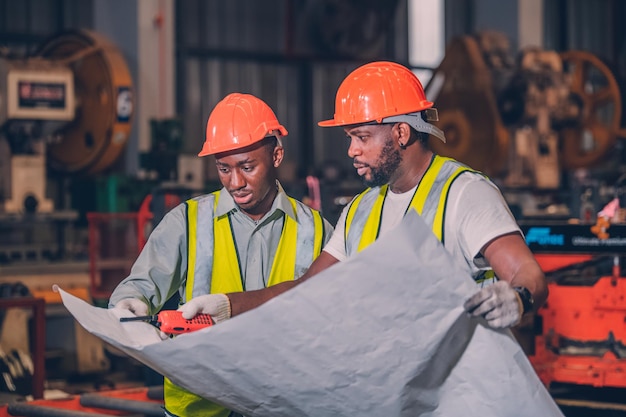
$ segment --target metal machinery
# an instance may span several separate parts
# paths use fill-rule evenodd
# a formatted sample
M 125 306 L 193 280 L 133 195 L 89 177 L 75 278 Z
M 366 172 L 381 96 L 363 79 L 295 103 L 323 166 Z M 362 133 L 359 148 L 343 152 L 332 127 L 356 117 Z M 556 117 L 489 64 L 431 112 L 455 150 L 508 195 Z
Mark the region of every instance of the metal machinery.
M 453 157 L 496 178 L 502 178 L 507 187 L 534 187 L 544 189 L 552 189 L 560 187 L 560 170 L 595 166 L 606 162 L 619 137 L 626 137 L 626 129 L 621 127 L 622 111 L 622 98 L 617 81 L 607 66 L 594 55 L 583 51 L 571 51 L 560 54 L 536 48 L 522 50 L 516 60 L 510 53 L 508 40 L 501 34 L 486 32 L 473 36 L 463 36 L 450 41 L 444 58 L 426 87 L 428 97 L 435 102 L 440 112 L 439 127 L 446 131 L 447 145 L 434 140 L 430 144 L 438 153 Z
M 585 225 L 523 222 L 522 226 L 529 244 L 550 281 L 548 302 L 538 311 L 539 335 L 535 338 L 534 353 L 529 357 L 544 384 L 561 383 L 605 387 L 626 388 L 626 279 L 622 269 L 623 255 L 626 251 L 626 225 L 610 225 L 602 235 L 594 226 Z
M 75 179 L 104 172 L 118 159 L 129 138 L 133 111 L 133 88 L 129 70 L 120 51 L 103 36 L 87 30 L 73 30 L 63 32 L 44 41 L 29 56 L 19 56 L 0 50 L 0 267 L 0 281 L 7 284 L 12 280 L 25 278 L 34 300 L 46 302 L 46 317 L 34 317 L 38 330 L 46 326 L 55 337 L 37 341 L 32 356 L 39 375 L 36 379 L 43 385 L 42 354 L 44 341 L 46 353 L 63 351 L 76 353 L 76 367 L 79 373 L 99 371 L 107 366 L 101 342 L 78 327 L 55 319 L 68 319 L 54 309 L 56 300 L 45 281 L 60 276 L 72 282 L 77 296 L 88 298 L 87 282 L 83 283 L 77 268 L 48 260 L 62 260 L 78 213 L 70 208 L 67 183 Z M 2 334 L 28 327 L 28 316 L 19 314 L 19 320 L 2 321 Z M 27 338 L 16 349 L 29 351 Z M 3 337 L 3 349 L 12 348 Z M 53 357 L 56 362 L 66 364 L 64 358 Z M 3 303 L 2 309 L 9 308 L 14 304 Z M 41 393 L 42 385 L 33 393 Z
M 19 259 L 39 260 L 42 251 L 63 252 L 63 238 L 40 239 L 39 244 L 32 236 L 44 236 L 46 227 L 53 225 L 57 233 L 77 218 L 77 213 L 68 208 L 63 181 L 77 176 L 97 174 L 111 166 L 120 155 L 129 137 L 133 110 L 132 82 L 126 62 L 117 48 L 102 36 L 87 30 L 74 30 L 61 33 L 47 40 L 31 56 L 19 57 L 8 54 L 0 55 L 0 227 L 7 229 L 3 234 L 10 242 L 4 241 L 0 246 L 0 261 Z M 39 230 L 29 229 L 36 222 Z
M 601 60 L 588 52 L 572 51 L 559 54 L 534 48 L 522 51 L 516 59 L 510 57 L 508 41 L 498 33 L 484 33 L 457 38 L 449 44 L 446 55 L 427 86 L 427 95 L 435 101 L 440 114 L 439 127 L 446 131 L 447 145 L 435 140 L 430 144 L 438 153 L 456 158 L 490 175 L 501 187 L 510 204 L 525 206 L 517 214 L 529 245 L 549 279 L 549 299 L 537 314 L 529 356 L 538 374 L 546 385 L 560 383 L 581 386 L 626 388 L 626 280 L 621 267 L 626 247 L 626 224 L 622 210 L 609 220 L 597 217 L 599 206 L 614 198 L 624 207 L 620 173 L 624 171 L 617 138 L 626 137 L 626 130 L 622 126 L 622 97 L 615 76 Z M 527 206 L 527 202 L 562 198 L 568 192 L 569 208 L 559 211 Z M 573 187 L 580 175 L 586 180 Z
M 133 107 L 132 84 L 130 74 L 124 58 L 116 47 L 99 34 L 85 30 L 77 30 L 62 33 L 46 41 L 33 56 L 24 58 L 0 57 L 0 121 L 3 149 L 0 165 L 7 175 L 0 188 L 4 201 L 3 207 L 5 212 L 36 211 L 47 212 L 54 209 L 44 191 L 46 161 L 53 170 L 64 173 L 83 173 L 94 174 L 104 171 L 118 158 L 129 137 Z M 26 178 L 32 181 L 21 181 Z

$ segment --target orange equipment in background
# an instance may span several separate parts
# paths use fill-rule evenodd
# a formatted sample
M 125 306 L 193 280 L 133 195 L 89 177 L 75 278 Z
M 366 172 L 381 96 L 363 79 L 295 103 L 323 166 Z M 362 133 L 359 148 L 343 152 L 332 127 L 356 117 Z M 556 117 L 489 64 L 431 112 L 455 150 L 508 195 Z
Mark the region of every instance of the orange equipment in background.
M 137 216 L 137 226 L 138 248 L 139 253 L 143 248 L 151 232 L 156 225 L 154 223 L 154 215 L 152 206 L 153 194 L 148 194 L 141 203 Z M 182 202 L 181 196 L 171 193 L 165 193 L 161 196 L 164 198 L 164 208 L 167 212 Z M 159 222 L 165 213 L 162 213 L 158 219 Z
M 140 239 L 137 234 L 138 215 L 134 212 L 116 213 L 87 212 L 89 239 L 90 283 L 91 297 L 96 300 L 108 300 L 113 290 L 121 280 L 127 276 L 139 252 L 138 246 Z
M 138 212 L 112 213 L 91 212 L 87 213 L 89 236 L 89 248 L 91 297 L 98 300 L 108 300 L 112 292 L 122 279 L 128 275 L 132 266 L 145 244 L 152 230 L 167 212 L 187 198 L 189 192 L 185 190 L 176 190 L 168 191 L 156 190 L 144 198 Z
M 36 399 L 32 401 L 12 401 L 7 404 L 0 404 L 0 417 L 53 416 L 134 416 L 140 415 L 154 416 L 163 414 L 163 386 L 151 386 L 90 392 L 53 399 Z
M 544 306 L 538 310 L 537 319 L 541 329 L 535 339 L 534 352 L 529 358 L 541 380 L 548 386 L 552 383 L 576 384 L 598 387 L 626 387 L 626 278 L 622 274 L 619 254 L 626 253 L 626 230 L 625 225 L 612 225 L 608 230 L 608 237 L 602 239 L 593 233 L 590 225 L 558 224 L 532 224 L 521 224 L 528 243 L 549 281 L 549 297 Z

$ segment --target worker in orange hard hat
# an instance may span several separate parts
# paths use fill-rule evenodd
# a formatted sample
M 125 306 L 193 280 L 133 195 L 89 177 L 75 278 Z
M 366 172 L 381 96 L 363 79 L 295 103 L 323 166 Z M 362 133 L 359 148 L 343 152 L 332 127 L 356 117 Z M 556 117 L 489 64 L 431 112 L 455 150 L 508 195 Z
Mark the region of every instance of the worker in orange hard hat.
M 428 147 L 429 134 L 445 142 L 444 133 L 428 121 L 437 121 L 437 111 L 426 97 L 420 80 L 407 68 L 394 62 L 374 62 L 358 68 L 346 77 L 337 92 L 334 118 L 318 123 L 323 127 L 341 126 L 351 141 L 348 152 L 358 173 L 370 188 L 359 195 L 345 208 L 337 224 L 337 230 L 310 271 L 325 268 L 361 250 L 397 225 L 409 208 L 414 208 L 431 227 L 433 232 L 451 254 L 476 282 L 479 288 L 466 302 L 464 307 L 472 316 L 483 316 L 492 328 L 506 328 L 518 324 L 523 316 L 544 302 L 547 296 L 547 284 L 543 273 L 526 244 L 521 232 L 500 191 L 486 176 L 450 158 L 435 155 Z M 233 310 L 237 312 L 237 305 L 233 302 Z
M 304 274 L 332 233 L 332 227 L 319 212 L 288 196 L 277 179 L 277 170 L 283 159 L 284 151 L 280 139 L 287 135 L 287 131 L 266 103 L 252 95 L 232 93 L 216 105 L 207 122 L 205 142 L 199 156 L 214 155 L 222 190 L 190 199 L 169 212 L 151 234 L 129 276 L 118 285 L 110 299 L 109 306 L 131 310 L 136 315 L 156 314 L 169 298 L 178 293 L 183 317 L 190 319 L 201 313 L 210 313 L 217 323 L 231 315 L 228 293 L 256 290 L 298 278 Z M 166 379 L 164 389 L 166 416 L 235 416 L 239 415 L 187 391 Z
M 361 250 L 386 233 L 390 233 L 410 208 L 419 213 L 452 256 L 476 282 L 478 289 L 463 305 L 470 315 L 484 317 L 486 324 L 493 328 L 506 328 L 518 324 L 522 317 L 544 302 L 547 296 L 547 286 L 544 274 L 527 246 L 519 228 L 498 188 L 486 176 L 452 159 L 436 155 L 428 148 L 428 139 L 431 134 L 445 141 L 444 133 L 428 122 L 436 120 L 437 114 L 432 102 L 428 101 L 418 78 L 407 68 L 394 62 L 373 62 L 357 68 L 344 79 L 337 92 L 334 118 L 318 123 L 323 127 L 342 127 L 350 142 L 348 156 L 353 159 L 353 166 L 369 188 L 357 196 L 345 207 L 329 242 L 304 276 L 296 282 L 285 283 L 253 293 L 230 293 L 231 315 L 236 315 L 255 307 L 321 271 Z
M 409 124 L 415 131 L 434 135 L 445 143 L 445 137 L 443 132 L 435 126 L 426 122 L 438 120 L 437 111 L 433 107 L 433 103 L 427 100 L 421 82 L 409 69 L 398 64 L 387 62 L 382 62 L 362 66 L 349 74 L 340 86 L 336 96 L 335 114 L 333 119 L 319 122 L 319 126 L 325 127 L 353 125 L 366 123 L 387 124 L 402 122 Z M 393 72 L 393 76 L 388 75 Z

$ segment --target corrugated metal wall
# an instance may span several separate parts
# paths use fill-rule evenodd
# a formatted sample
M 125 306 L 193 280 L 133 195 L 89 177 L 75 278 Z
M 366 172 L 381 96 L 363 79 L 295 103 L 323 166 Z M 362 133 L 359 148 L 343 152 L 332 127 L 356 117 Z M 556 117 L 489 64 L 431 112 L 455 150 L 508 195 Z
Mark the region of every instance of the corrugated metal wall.
M 545 0 L 545 44 L 546 48 L 562 51 L 571 50 L 583 50 L 595 54 L 607 63 L 621 80 L 626 80 L 626 27 L 623 22 L 626 17 L 626 3 L 622 0 L 597 0 L 592 2 L 585 0 Z
M 287 156 L 281 175 L 288 181 L 319 169 L 326 160 L 336 160 L 354 172 L 346 155 L 346 143 L 341 129 L 324 129 L 317 127 L 316 121 L 332 117 L 336 89 L 347 73 L 364 62 L 379 59 L 406 61 L 407 43 L 406 1 L 276 0 L 255 1 L 251 0 L 189 0 L 176 2 L 178 94 L 177 109 L 184 119 L 188 152 L 201 149 L 207 117 L 218 101 L 230 92 L 243 92 L 257 95 L 268 103 L 290 132 L 285 144 Z
M 46 38 L 60 31 L 73 28 L 90 28 L 92 24 L 92 2 L 83 0 L 0 0 L 0 46 L 8 47 L 13 54 L 23 54 L 30 52 Z
M 184 117 L 187 140 L 185 151 L 197 151 L 202 143 L 204 125 L 210 111 L 220 98 L 232 91 L 250 92 L 261 97 L 271 105 L 290 132 L 287 144 L 287 161 L 299 175 L 320 168 L 326 160 L 338 160 L 351 175 L 350 160 L 345 157 L 346 146 L 341 130 L 318 128 L 314 122 L 332 116 L 335 91 L 344 76 L 362 62 L 377 59 L 389 59 L 408 63 L 406 0 L 176 0 L 177 38 L 177 111 Z M 619 23 L 626 11 L 623 0 L 545 0 L 545 48 L 559 50 L 586 49 L 605 59 L 622 79 L 626 76 L 626 30 Z M 0 0 L 0 47 L 5 47 L 15 54 L 27 53 L 49 36 L 64 29 L 93 27 L 93 1 L 81 0 Z M 459 0 L 446 0 L 446 32 L 448 38 L 454 34 L 474 32 L 472 4 Z

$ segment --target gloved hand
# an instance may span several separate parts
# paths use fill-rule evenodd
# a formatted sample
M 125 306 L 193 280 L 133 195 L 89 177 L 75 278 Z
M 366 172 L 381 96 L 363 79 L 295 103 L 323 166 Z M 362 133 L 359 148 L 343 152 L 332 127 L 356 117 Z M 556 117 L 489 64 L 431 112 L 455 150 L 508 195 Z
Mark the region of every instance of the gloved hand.
M 229 298 L 224 294 L 206 294 L 191 299 L 191 300 L 177 309 L 182 312 L 183 319 L 191 319 L 198 314 L 209 314 L 216 323 L 231 318 L 231 308 Z
M 143 316 L 148 315 L 148 307 L 146 303 L 138 299 L 134 298 L 126 298 L 116 303 L 114 307 L 117 308 L 129 310 L 137 316 Z
M 519 295 L 507 281 L 498 281 L 492 285 L 483 288 L 465 301 L 464 306 L 465 310 L 472 316 L 483 316 L 487 320 L 487 324 L 492 328 L 499 329 L 510 327 L 516 325 L 521 321 L 523 310 L 523 304 Z
M 138 299 L 132 298 L 128 298 L 122 300 L 115 304 L 114 308 L 119 308 L 128 310 L 132 312 L 137 316 L 144 316 L 148 315 L 148 306 L 142 301 Z M 160 338 L 163 340 L 170 338 L 171 336 L 157 329 Z

